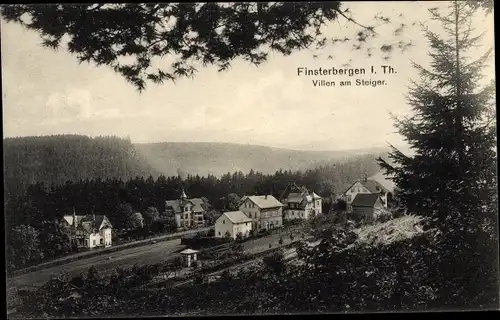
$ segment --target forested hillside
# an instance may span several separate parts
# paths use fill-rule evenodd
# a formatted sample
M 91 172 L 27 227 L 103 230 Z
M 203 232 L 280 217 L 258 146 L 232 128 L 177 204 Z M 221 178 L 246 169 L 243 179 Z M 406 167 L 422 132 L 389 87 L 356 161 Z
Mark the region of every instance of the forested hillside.
M 188 176 L 212 176 L 221 177 L 229 172 L 237 172 L 248 173 L 252 170 L 264 174 L 272 174 L 280 170 L 304 171 L 323 167 L 325 179 L 334 179 L 337 187 L 346 182 L 340 182 L 344 169 L 336 168 L 333 173 L 328 170 L 343 163 L 352 162 L 347 176 L 352 177 L 353 168 L 367 153 L 380 155 L 386 152 L 383 148 L 379 148 L 339 151 L 302 151 L 249 145 L 222 143 L 170 143 L 132 144 L 130 140 L 112 136 L 91 138 L 83 135 L 56 135 L 52 136 L 11 138 L 4 139 L 4 153 L 5 197 L 10 199 L 24 193 L 31 184 L 42 183 L 48 188 L 64 184 L 68 181 L 73 181 L 92 179 L 116 179 L 127 180 L 132 178 L 152 176 L 156 178 L 161 174 L 165 176 L 179 176 L 184 179 Z M 369 156 L 369 161 L 361 160 L 366 165 L 370 164 L 370 169 L 360 169 L 356 172 L 358 176 L 373 174 L 375 169 L 374 156 Z
M 206 175 L 210 174 L 220 176 L 229 172 L 241 171 L 247 173 L 252 169 L 267 174 L 273 173 L 278 170 L 305 170 L 319 166 L 329 164 L 333 161 L 368 153 L 379 153 L 389 151 L 385 148 L 377 148 L 335 151 L 304 151 L 266 147 L 262 146 L 226 143 L 195 143 L 164 142 L 160 143 L 153 143 L 135 144 L 136 149 L 144 155 L 155 169 L 167 176 L 176 175 L 180 173 Z
M 151 168 L 143 157 L 137 153 L 129 139 L 124 139 L 112 136 L 91 138 L 83 135 L 56 135 L 52 136 L 9 138 L 4 139 L 4 193 L 9 198 L 23 193 L 29 185 L 42 181 L 47 186 L 64 184 L 67 180 L 76 181 L 80 179 L 111 178 L 128 179 L 137 176 L 157 176 L 157 172 Z

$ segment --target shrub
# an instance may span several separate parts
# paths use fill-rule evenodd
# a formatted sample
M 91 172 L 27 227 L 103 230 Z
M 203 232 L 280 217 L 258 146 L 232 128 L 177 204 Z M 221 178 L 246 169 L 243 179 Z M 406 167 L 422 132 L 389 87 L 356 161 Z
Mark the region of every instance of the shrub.
M 284 257 L 282 252 L 278 251 L 279 252 L 274 252 L 273 254 L 265 256 L 263 259 L 264 264 L 269 271 L 274 274 L 279 275 L 284 271 L 285 267 Z
M 363 213 L 359 211 L 353 210 L 347 214 L 347 218 L 355 222 L 361 222 L 365 217 Z
M 238 234 L 237 232 L 236 238 L 235 240 L 239 242 L 241 242 L 243 239 L 243 235 L 240 231 Z
M 346 201 L 342 199 L 338 199 L 332 206 L 334 211 L 343 211 L 347 210 L 347 205 Z
M 378 222 L 383 223 L 388 221 L 392 219 L 392 213 L 386 210 L 384 210 L 376 216 L 375 221 Z
M 397 218 L 402 217 L 405 213 L 405 209 L 400 207 L 398 207 L 393 209 L 392 210 L 392 218 L 396 219 Z

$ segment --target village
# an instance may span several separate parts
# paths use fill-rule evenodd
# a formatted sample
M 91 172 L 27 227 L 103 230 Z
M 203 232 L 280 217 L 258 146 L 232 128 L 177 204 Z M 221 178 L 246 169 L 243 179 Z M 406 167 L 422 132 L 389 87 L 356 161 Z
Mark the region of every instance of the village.
M 80 270 L 97 267 L 103 275 L 112 273 L 115 268 L 156 264 L 166 272 L 158 272 L 146 284 L 163 285 L 167 282 L 179 285 L 198 275 L 203 274 L 205 280 L 216 279 L 220 273 L 229 268 L 235 270 L 258 262 L 264 257 L 279 251 L 289 260 L 296 258 L 295 247 L 300 241 L 310 245 L 315 241 L 310 224 L 314 221 L 324 219 L 342 223 L 347 228 L 354 225 L 359 226 L 381 220 L 386 221 L 393 217 L 394 205 L 393 196 L 394 192 L 387 180 L 380 182 L 372 178 L 365 177 L 352 182 L 354 183 L 335 199 L 334 206 L 327 212 L 323 212 L 323 199 L 313 191 L 293 183 L 289 183 L 279 198 L 269 194 L 243 196 L 240 200 L 238 210 L 220 212 L 211 226 L 207 217 L 206 198 L 190 198 L 183 189 L 178 199 L 165 200 L 165 215 L 175 220 L 177 230 L 173 233 L 139 241 L 113 246 L 113 221 L 103 214 L 84 215 L 73 212 L 61 218 L 60 223 L 68 232 L 70 241 L 82 249 L 82 253 L 70 255 L 38 267 L 29 268 L 26 273 L 20 272 L 12 280 L 19 287 L 29 288 L 40 285 L 51 279 L 58 279 L 61 270 L 66 270 L 70 275 L 77 276 Z
M 295 184 L 289 184 L 278 201 L 273 195 L 261 195 L 243 196 L 240 201 L 239 210 L 221 212 L 213 226 L 208 226 L 206 217 L 207 213 L 205 200 L 201 198 L 189 198 L 183 190 L 178 199 L 165 201 L 166 215 L 175 217 L 178 232 L 208 227 L 214 228 L 214 238 L 245 239 L 264 231 L 270 231 L 281 228 L 288 223 L 300 221 L 305 221 L 322 214 L 322 198 L 313 191 L 308 190 L 305 186 L 300 187 Z M 376 180 L 364 178 L 356 181 L 343 193 L 337 197 L 336 202 L 345 203 L 344 212 L 360 217 L 367 222 L 371 222 L 388 210 L 389 206 L 392 202 L 394 190 L 389 190 Z M 73 215 L 65 215 L 60 222 L 71 230 L 71 241 L 84 248 L 106 248 L 112 246 L 112 222 L 104 215 L 80 215 L 73 211 Z

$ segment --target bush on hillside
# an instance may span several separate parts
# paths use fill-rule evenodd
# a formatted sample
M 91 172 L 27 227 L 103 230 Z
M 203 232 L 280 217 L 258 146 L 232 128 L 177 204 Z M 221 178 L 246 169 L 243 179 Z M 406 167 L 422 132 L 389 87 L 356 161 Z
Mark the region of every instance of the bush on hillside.
M 392 219 L 393 217 L 393 216 L 391 212 L 386 210 L 384 210 L 379 213 L 379 214 L 376 215 L 374 223 L 383 223 L 388 221 Z
M 365 216 L 362 212 L 354 210 L 353 210 L 347 213 L 347 219 L 354 221 L 356 223 L 364 222 L 365 220 Z

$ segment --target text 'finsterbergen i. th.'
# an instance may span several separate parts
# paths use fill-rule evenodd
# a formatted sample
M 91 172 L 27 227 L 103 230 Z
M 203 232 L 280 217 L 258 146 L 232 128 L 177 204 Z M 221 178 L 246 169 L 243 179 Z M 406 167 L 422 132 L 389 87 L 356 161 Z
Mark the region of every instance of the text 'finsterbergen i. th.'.
M 368 77 L 364 78 L 358 76 L 371 75 L 377 75 L 377 70 L 383 75 L 393 75 L 397 73 L 393 67 L 386 65 L 382 65 L 378 68 L 372 66 L 369 68 L 338 68 L 334 67 L 324 68 L 323 67 L 317 68 L 297 67 L 297 76 L 330 76 L 357 77 L 352 81 L 349 79 L 337 80 L 339 81 L 320 79 L 315 79 L 311 80 L 314 87 L 334 87 L 338 85 L 341 86 L 369 86 L 374 87 L 387 85 L 386 80 L 376 80 Z

